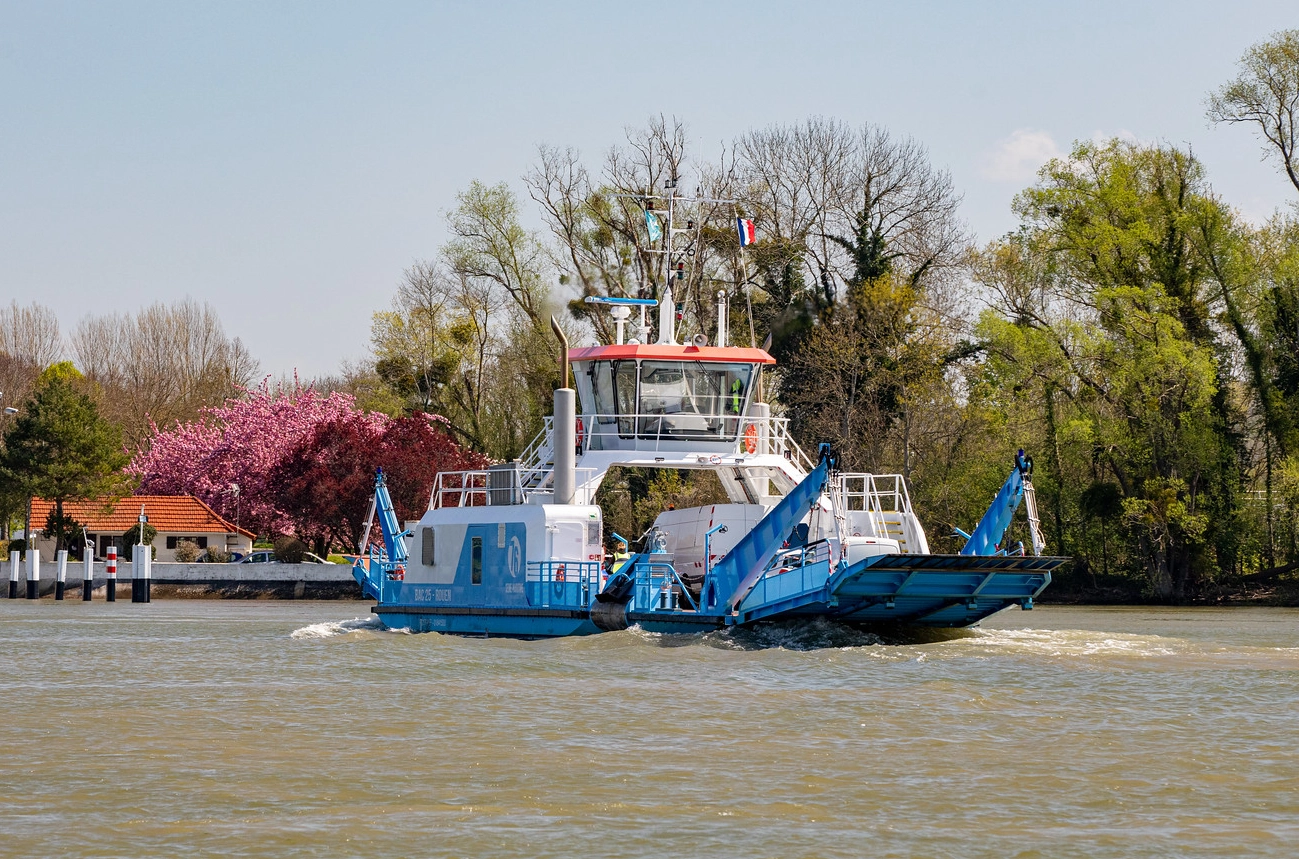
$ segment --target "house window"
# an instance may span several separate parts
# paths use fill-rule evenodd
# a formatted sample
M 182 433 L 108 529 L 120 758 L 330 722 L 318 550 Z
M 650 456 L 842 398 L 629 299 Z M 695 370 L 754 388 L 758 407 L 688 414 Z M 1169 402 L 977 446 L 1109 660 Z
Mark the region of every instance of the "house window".
M 434 563 L 434 528 L 427 527 L 422 530 L 421 538 L 422 542 L 421 560 L 423 565 L 431 567 Z
M 179 541 L 188 541 L 193 543 L 200 549 L 206 549 L 208 544 L 208 538 L 205 536 L 187 536 L 180 535 L 176 536 L 168 536 L 166 539 L 166 545 L 167 549 L 172 550 L 176 549 Z
M 471 552 L 471 584 L 478 585 L 482 583 L 482 561 L 483 539 L 479 536 L 472 537 Z

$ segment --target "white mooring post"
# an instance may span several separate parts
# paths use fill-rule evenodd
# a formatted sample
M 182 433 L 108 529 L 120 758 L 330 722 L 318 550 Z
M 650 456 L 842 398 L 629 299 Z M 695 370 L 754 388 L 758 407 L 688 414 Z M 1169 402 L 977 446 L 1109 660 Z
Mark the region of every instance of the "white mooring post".
M 106 567 L 106 602 L 116 602 L 117 568 L 117 549 L 115 545 L 110 545 L 107 550 Z
M 152 555 L 152 546 L 142 546 L 143 551 L 142 556 L 142 602 L 147 603 L 151 602 L 151 577 Z
M 27 551 L 27 599 L 32 600 L 38 599 L 39 595 L 40 563 L 40 553 L 38 549 L 30 548 Z
M 94 553 L 92 546 L 88 543 L 84 551 L 83 564 L 83 582 L 82 597 L 83 601 L 91 601 L 93 589 L 93 575 Z
M 65 592 L 68 555 L 68 550 L 62 549 L 57 551 L 56 556 L 56 578 L 55 601 L 63 601 Z
M 8 599 L 14 599 L 18 598 L 18 589 L 20 558 L 20 553 L 15 550 L 10 552 L 10 565 L 9 586 Z

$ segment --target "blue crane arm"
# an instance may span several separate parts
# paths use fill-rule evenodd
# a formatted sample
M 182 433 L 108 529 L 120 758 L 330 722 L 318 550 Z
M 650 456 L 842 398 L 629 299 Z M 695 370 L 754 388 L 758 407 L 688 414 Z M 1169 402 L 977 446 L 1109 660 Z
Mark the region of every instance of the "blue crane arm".
M 376 472 L 375 485 L 376 511 L 378 515 L 382 536 L 388 560 L 395 564 L 406 564 L 408 555 L 404 538 L 408 534 L 400 528 L 382 470 L 380 467 Z
M 1022 449 L 1015 454 L 1015 466 L 959 554 L 970 556 L 989 556 L 998 554 L 998 547 L 1011 523 L 1014 514 L 1024 494 L 1025 480 L 1030 470 Z
M 733 606 L 751 589 L 799 520 L 805 516 L 824 488 L 832 462 L 828 455 L 823 455 L 820 463 L 806 478 L 787 495 L 713 567 L 709 575 L 719 595 L 728 595 L 725 605 Z

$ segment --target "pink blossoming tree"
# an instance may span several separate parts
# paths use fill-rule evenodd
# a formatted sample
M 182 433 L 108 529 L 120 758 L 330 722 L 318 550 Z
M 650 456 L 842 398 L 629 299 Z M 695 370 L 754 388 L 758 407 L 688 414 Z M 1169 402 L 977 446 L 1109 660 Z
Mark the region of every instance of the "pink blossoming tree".
M 295 494 L 284 485 L 295 479 L 294 469 L 284 467 L 290 459 L 299 467 L 311 463 L 310 448 L 325 427 L 350 427 L 351 446 L 326 445 L 337 469 L 339 457 L 355 456 L 357 469 L 369 469 L 391 427 L 394 437 L 409 433 L 407 418 L 396 422 L 382 413 L 368 413 L 358 409 L 352 396 L 336 392 L 326 396 L 300 386 L 277 392 L 265 380 L 259 388 L 247 391 L 245 397 L 227 400 L 222 406 L 204 410 L 200 419 L 163 429 L 155 426 L 127 469 L 139 479 L 141 494 L 193 494 L 226 518 L 262 534 L 321 534 L 325 529 L 311 518 L 311 506 L 284 503 Z M 438 440 L 422 451 L 437 460 L 446 459 L 446 468 L 482 467 L 483 457 L 466 452 L 435 428 L 444 420 L 430 415 L 415 416 L 425 429 L 422 434 Z M 432 461 L 419 471 L 418 480 L 432 482 L 428 473 L 444 466 Z

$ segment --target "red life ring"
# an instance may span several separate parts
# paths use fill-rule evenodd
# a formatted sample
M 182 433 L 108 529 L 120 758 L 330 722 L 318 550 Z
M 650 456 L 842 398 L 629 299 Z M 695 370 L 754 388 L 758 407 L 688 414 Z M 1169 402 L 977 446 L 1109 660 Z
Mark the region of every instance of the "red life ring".
M 756 453 L 758 432 L 755 424 L 749 423 L 744 432 L 744 446 L 747 453 L 751 454 Z
M 561 564 L 555 569 L 554 580 L 557 582 L 565 582 L 565 565 Z
M 584 423 L 581 417 L 576 418 L 575 434 L 576 442 L 576 447 L 580 450 L 583 444 L 584 438 Z

